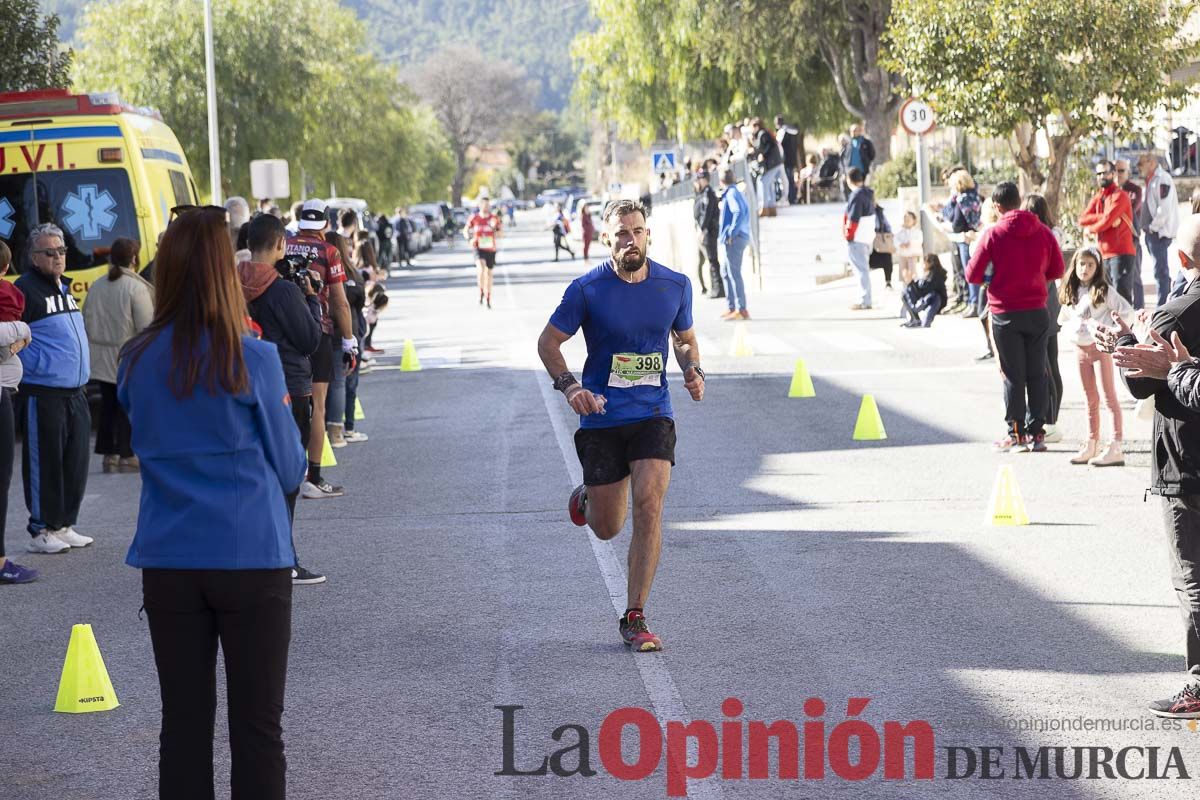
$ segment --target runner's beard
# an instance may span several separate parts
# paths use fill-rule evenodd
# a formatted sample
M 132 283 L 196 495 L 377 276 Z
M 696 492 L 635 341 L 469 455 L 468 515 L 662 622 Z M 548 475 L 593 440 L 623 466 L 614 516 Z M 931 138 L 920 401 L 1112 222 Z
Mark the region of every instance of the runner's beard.
M 645 264 L 645 253 L 639 250 L 635 245 L 621 252 L 615 260 L 621 271 L 628 273 L 634 273 L 640 270 Z

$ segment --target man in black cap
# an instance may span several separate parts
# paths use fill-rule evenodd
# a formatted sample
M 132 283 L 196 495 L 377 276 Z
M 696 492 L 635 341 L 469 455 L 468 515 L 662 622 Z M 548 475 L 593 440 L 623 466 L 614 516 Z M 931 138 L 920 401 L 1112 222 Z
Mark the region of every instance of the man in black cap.
M 711 187 L 709 173 L 705 170 L 701 170 L 696 173 L 694 184 L 695 194 L 694 205 L 694 218 L 697 226 L 701 257 L 698 263 L 698 277 L 702 292 L 712 298 L 724 298 L 724 293 L 720 270 L 718 252 L 718 237 L 720 225 L 720 211 L 719 198 Z M 705 286 L 704 269 L 707 258 L 712 288 L 711 292 Z

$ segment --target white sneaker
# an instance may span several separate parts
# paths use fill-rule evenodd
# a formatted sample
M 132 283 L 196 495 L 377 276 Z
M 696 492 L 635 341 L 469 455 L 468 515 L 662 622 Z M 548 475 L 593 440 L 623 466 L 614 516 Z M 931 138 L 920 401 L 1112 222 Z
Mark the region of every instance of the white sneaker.
M 364 433 L 354 430 L 356 431 L 345 431 L 343 435 L 345 441 L 349 443 L 361 442 L 365 442 L 369 440 L 368 435 Z
M 1044 428 L 1044 443 L 1058 443 L 1062 441 L 1063 437 L 1062 432 L 1054 425 L 1046 425 Z
M 322 499 L 327 498 L 340 497 L 344 495 L 343 487 L 330 485 L 326 480 L 322 479 L 319 484 L 315 484 L 310 481 L 303 482 L 300 492 L 302 497 L 306 499 Z
M 47 529 L 31 539 L 27 549 L 30 553 L 53 554 L 68 552 L 71 549 L 69 545 L 57 538 Z
M 93 543 L 94 538 L 82 535 L 75 531 L 71 526 L 65 528 L 51 531 L 53 536 L 73 548 L 80 548 L 85 547 Z

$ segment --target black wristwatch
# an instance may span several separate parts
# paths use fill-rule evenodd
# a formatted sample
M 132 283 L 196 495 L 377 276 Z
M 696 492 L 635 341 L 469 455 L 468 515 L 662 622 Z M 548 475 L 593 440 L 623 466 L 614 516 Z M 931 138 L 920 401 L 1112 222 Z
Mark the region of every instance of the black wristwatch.
M 556 391 L 563 392 L 572 386 L 578 383 L 577 379 L 569 370 L 556 377 L 553 381 L 553 387 Z
M 684 369 L 684 373 L 688 368 L 694 369 L 699 376 L 702 380 L 706 380 L 705 374 L 703 370 L 700 366 L 698 362 L 690 362 Z

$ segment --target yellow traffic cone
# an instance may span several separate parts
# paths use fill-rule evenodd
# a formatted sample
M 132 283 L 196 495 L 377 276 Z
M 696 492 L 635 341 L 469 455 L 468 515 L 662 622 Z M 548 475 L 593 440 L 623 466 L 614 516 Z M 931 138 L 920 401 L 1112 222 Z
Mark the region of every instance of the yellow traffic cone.
M 1011 466 L 1005 465 L 1000 467 L 990 498 L 987 523 L 994 526 L 1019 526 L 1031 524 Z
M 754 356 L 754 351 L 751 347 L 744 323 L 736 323 L 734 337 L 731 348 L 730 355 L 734 357 L 745 357 Z
M 327 434 L 323 440 L 323 447 L 320 467 L 324 468 L 327 467 L 337 467 L 337 462 Z
M 853 435 L 853 440 L 883 440 L 887 438 L 883 423 L 873 395 L 868 394 L 863 397 Z
M 354 421 L 360 421 L 365 420 L 365 414 L 360 399 L 356 397 L 354 416 Z
M 789 390 L 788 398 L 810 398 L 815 397 L 815 390 L 804 360 L 799 358 L 796 363 L 794 373 Z
M 420 371 L 422 368 L 412 339 L 406 339 L 404 345 L 401 363 L 400 367 L 400 371 Z
M 55 712 L 80 713 L 111 710 L 119 706 L 116 694 L 105 666 L 90 624 L 77 624 L 73 626 L 59 685 L 55 708 Z

